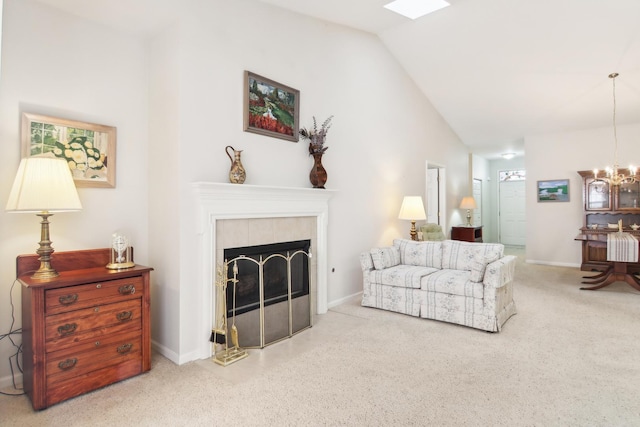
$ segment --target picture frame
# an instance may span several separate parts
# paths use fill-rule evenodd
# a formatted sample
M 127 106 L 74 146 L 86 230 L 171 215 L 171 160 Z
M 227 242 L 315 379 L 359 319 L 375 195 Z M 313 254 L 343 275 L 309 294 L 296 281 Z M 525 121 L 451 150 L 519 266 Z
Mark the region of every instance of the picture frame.
M 537 202 L 570 202 L 570 196 L 569 187 L 570 179 L 557 179 L 555 180 L 543 180 L 537 181 Z
M 290 87 L 248 71 L 244 71 L 244 106 L 243 113 L 244 131 L 295 142 L 299 141 L 299 117 L 300 91 Z
M 43 156 L 56 157 L 66 159 L 77 187 L 91 187 L 114 188 L 116 173 L 116 131 L 115 127 L 29 113 L 22 113 L 22 132 L 21 145 L 22 157 Z

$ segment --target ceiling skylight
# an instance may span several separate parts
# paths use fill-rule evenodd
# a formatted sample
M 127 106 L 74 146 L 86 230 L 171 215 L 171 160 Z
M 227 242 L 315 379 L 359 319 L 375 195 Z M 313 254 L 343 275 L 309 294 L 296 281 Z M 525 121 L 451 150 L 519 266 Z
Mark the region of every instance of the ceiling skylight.
M 447 1 L 441 0 L 396 0 L 383 6 L 385 8 L 411 19 L 415 19 L 451 5 Z

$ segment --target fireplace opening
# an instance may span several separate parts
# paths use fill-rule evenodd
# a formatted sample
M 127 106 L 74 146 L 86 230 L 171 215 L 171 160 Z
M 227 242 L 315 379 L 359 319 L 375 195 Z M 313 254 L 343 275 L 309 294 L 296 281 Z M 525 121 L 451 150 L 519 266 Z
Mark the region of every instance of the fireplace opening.
M 224 258 L 229 263 L 228 280 L 234 279 L 233 266 L 237 263 L 237 271 L 234 302 L 234 287 L 230 281 L 226 291 L 227 309 L 227 319 L 234 319 L 238 325 L 241 347 L 263 347 L 267 344 L 288 337 L 302 329 L 310 326 L 309 271 L 309 262 L 310 240 L 295 241 L 245 247 L 224 249 Z
M 271 256 L 277 254 L 287 257 L 298 251 L 305 252 L 292 256 L 291 261 L 291 295 L 293 299 L 309 294 L 309 284 L 308 257 L 304 254 L 309 252 L 310 240 L 295 241 L 254 246 L 225 249 L 224 256 L 227 261 L 231 261 L 241 256 L 250 258 L 258 262 L 266 260 L 263 270 L 263 277 L 264 307 L 288 300 L 288 286 L 287 259 L 280 257 L 273 257 L 267 260 Z M 237 260 L 238 270 L 236 289 L 235 314 L 237 315 L 258 309 L 260 305 L 260 287 L 259 264 L 245 259 Z M 227 316 L 231 318 L 233 309 L 233 286 L 228 286 L 227 291 Z M 233 279 L 233 273 L 230 267 L 228 279 Z

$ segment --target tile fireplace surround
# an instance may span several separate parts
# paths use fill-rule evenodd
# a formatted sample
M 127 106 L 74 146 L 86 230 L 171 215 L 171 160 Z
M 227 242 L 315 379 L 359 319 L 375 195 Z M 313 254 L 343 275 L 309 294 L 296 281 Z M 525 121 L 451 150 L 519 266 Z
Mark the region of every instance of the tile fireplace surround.
M 327 312 L 327 275 L 328 271 L 327 256 L 328 202 L 334 191 L 322 189 L 276 187 L 202 182 L 192 184 L 198 216 L 198 231 L 201 245 L 198 263 L 200 298 L 202 302 L 200 319 L 206 319 L 198 336 L 207 337 L 199 352 L 203 358 L 211 357 L 212 347 L 208 341 L 215 316 L 215 265 L 222 262 L 224 248 L 239 247 L 305 239 L 311 239 L 311 297 L 315 304 L 315 313 L 320 314 Z

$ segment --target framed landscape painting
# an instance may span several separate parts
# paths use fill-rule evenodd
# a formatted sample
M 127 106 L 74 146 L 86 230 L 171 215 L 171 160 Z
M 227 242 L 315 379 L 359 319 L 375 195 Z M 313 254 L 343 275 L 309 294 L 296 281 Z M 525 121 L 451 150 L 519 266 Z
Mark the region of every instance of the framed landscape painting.
M 537 196 L 538 202 L 569 202 L 569 179 L 562 179 L 560 180 L 553 180 L 537 181 Z
M 245 70 L 244 75 L 244 127 L 245 131 L 287 140 L 297 142 L 299 138 L 298 134 L 299 128 L 299 110 L 300 94 L 297 90 Z
M 22 157 L 41 156 L 48 156 L 66 159 L 77 187 L 102 187 L 111 188 L 115 187 L 116 133 L 116 127 L 81 122 L 53 117 L 27 113 L 22 114 Z

